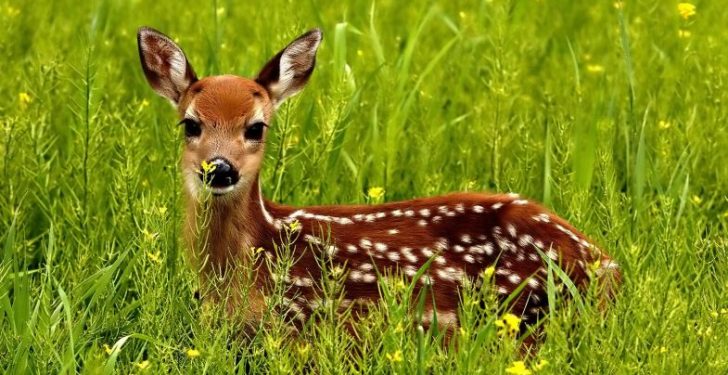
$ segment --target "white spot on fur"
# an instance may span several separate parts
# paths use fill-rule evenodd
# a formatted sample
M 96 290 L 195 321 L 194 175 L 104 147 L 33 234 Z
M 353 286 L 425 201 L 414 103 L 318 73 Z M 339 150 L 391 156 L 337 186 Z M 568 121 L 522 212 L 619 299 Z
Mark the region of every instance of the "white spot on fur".
M 446 259 L 442 256 L 437 256 L 434 260 L 434 262 L 440 265 L 445 265 L 447 263 Z
M 391 215 L 395 217 L 399 217 L 403 215 L 402 211 L 400 209 L 396 209 L 391 212 Z
M 549 248 L 549 249 L 546 254 L 551 260 L 556 261 L 558 258 L 558 254 L 553 248 Z
M 503 203 L 502 202 L 498 202 L 494 204 L 490 207 L 494 210 L 497 210 L 503 206 Z
M 461 237 L 461 242 L 465 243 L 466 244 L 470 244 L 472 240 L 470 236 L 471 235 L 465 234 L 464 233 Z
M 465 250 L 463 246 L 459 245 L 455 245 L 454 244 L 453 249 L 456 253 L 460 253 L 464 251 Z
M 400 260 L 400 256 L 399 253 L 394 252 L 390 252 L 386 255 L 388 259 L 394 262 L 398 262 Z
M 311 278 L 305 277 L 297 277 L 295 276 L 291 279 L 293 280 L 293 284 L 300 287 L 310 287 L 313 285 L 313 281 Z
M 404 212 L 404 216 L 408 217 L 412 217 L 416 214 L 415 213 L 413 210 L 409 209 Z
M 397 229 L 390 229 L 389 231 L 388 229 L 388 234 L 393 235 L 395 235 L 399 233 L 399 230 Z
M 386 244 L 382 243 L 375 243 L 374 246 L 374 248 L 378 251 L 382 252 L 386 251 L 388 247 Z
M 361 271 L 357 270 L 353 270 L 349 272 L 349 279 L 352 281 L 356 282 L 360 282 L 362 278 L 363 274 Z
M 512 204 L 517 205 L 524 205 L 528 204 L 528 201 L 524 199 L 517 199 L 512 202 Z
M 347 244 L 346 247 L 347 252 L 352 253 L 356 253 L 358 251 L 357 247 L 351 244 Z
M 404 267 L 404 273 L 409 277 L 413 277 L 416 275 L 417 271 L 418 270 L 414 267 L 410 265 L 408 265 Z
M 418 225 L 422 227 L 428 226 L 427 225 L 427 221 L 423 219 L 421 219 L 418 221 Z
M 525 247 L 532 244 L 533 242 L 533 238 L 532 236 L 528 234 L 521 235 L 518 241 L 518 245 L 522 247 Z
M 372 243 L 369 239 L 365 238 L 364 238 L 360 240 L 360 247 L 364 248 L 365 249 L 371 249 L 372 245 Z
M 475 263 L 475 260 L 473 256 L 469 254 L 466 254 L 463 256 L 463 260 L 468 263 Z
M 359 267 L 357 267 L 363 271 L 367 271 L 367 272 L 372 270 L 373 269 L 373 265 L 370 263 L 364 263 L 360 264 Z
M 424 209 L 419 210 L 419 214 L 424 217 L 429 217 L 431 213 L 429 209 L 424 208 Z
M 422 254 L 426 257 L 430 258 L 433 254 L 432 250 L 427 247 L 425 247 L 421 249 Z
M 483 206 L 479 205 L 474 205 L 472 208 L 473 212 L 478 213 L 483 213 L 485 209 L 484 208 Z
M 516 231 L 516 229 L 514 225 L 509 223 L 506 227 L 507 231 L 511 237 L 515 238 L 517 234 Z
M 415 264 L 418 260 L 418 258 L 412 253 L 411 248 L 407 247 L 402 247 L 401 250 L 402 255 L 410 262 Z
M 538 289 L 540 286 L 540 282 L 534 277 L 530 277 L 527 282 L 529 287 L 533 288 L 534 289 Z
M 432 219 L 432 221 L 433 223 L 437 223 L 441 221 L 441 216 L 434 216 Z
M 305 235 L 304 236 L 304 240 L 309 243 L 319 245 L 322 243 L 321 239 L 318 238 L 308 234 L 307 234 Z

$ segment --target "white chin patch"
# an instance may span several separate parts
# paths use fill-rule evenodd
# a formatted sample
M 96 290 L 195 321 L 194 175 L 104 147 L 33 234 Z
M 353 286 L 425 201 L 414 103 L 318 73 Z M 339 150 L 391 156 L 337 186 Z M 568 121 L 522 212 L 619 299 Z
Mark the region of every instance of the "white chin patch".
M 217 187 L 208 187 L 212 194 L 216 196 L 219 196 L 227 194 L 231 192 L 235 189 L 235 185 L 225 187 L 221 188 Z

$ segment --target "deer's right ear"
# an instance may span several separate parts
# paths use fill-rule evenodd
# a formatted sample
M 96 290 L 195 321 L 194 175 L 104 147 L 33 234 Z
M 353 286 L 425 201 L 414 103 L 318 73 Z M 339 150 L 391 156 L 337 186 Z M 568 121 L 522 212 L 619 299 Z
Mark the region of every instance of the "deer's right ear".
M 191 84 L 197 81 L 197 77 L 181 48 L 168 37 L 160 32 L 149 27 L 141 27 L 137 33 L 138 47 L 142 68 L 149 84 L 158 94 L 170 100 L 174 105 L 178 105 L 183 94 Z

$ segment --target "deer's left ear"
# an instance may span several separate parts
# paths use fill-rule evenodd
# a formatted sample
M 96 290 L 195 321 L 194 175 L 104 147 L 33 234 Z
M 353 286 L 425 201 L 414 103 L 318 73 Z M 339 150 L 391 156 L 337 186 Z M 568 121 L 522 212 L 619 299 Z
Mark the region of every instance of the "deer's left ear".
M 308 81 L 314 69 L 317 49 L 322 39 L 322 32 L 318 29 L 313 29 L 302 35 L 292 42 L 269 61 L 263 68 L 256 79 L 258 83 L 267 89 L 275 106 L 278 107 L 285 99 L 298 93 Z

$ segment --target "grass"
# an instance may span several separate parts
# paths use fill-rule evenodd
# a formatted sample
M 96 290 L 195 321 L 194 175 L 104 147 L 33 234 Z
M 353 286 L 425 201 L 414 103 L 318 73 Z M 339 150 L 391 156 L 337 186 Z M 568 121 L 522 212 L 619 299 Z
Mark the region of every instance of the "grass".
M 7 373 L 247 373 L 251 372 L 502 373 L 519 359 L 514 341 L 497 335 L 494 319 L 466 303 L 457 348 L 444 349 L 432 332 L 419 331 L 408 311 L 407 291 L 383 282 L 383 301 L 360 327 L 361 340 L 350 339 L 335 316 L 323 310 L 317 324 L 307 327 L 301 339 L 291 339 L 275 316 L 250 340 L 240 340 L 215 309 L 201 306 L 192 296 L 198 281 L 186 262 L 179 232 L 183 216 L 178 162 L 182 142 L 172 109 L 146 86 L 138 61 L 134 36 L 138 25 L 151 25 L 177 38 L 200 75 L 231 73 L 251 76 L 282 46 L 309 27 L 320 26 L 326 32 L 314 77 L 301 95 L 283 106 L 272 129 L 263 176 L 265 195 L 290 204 L 365 203 L 369 187 L 384 187 L 386 201 L 458 191 L 515 191 L 545 203 L 597 241 L 619 261 L 626 279 L 615 304 L 603 315 L 586 305 L 566 304 L 552 314 L 546 326 L 548 336 L 538 355 L 525 363 L 532 370 L 541 359 L 548 362 L 538 374 L 629 373 L 728 373 L 728 230 L 728 92 L 724 87 L 728 76 L 728 31 L 720 2 L 697 1 L 697 14 L 686 20 L 679 16 L 676 2 L 627 1 L 621 9 L 610 2 L 507 1 L 407 2 L 390 1 L 337 3 L 273 1 L 264 5 L 220 0 L 188 6 L 171 1 L 1 1 L 4 28 L 0 36 L 3 102 L 0 106 L 0 247 L 0 368 Z

